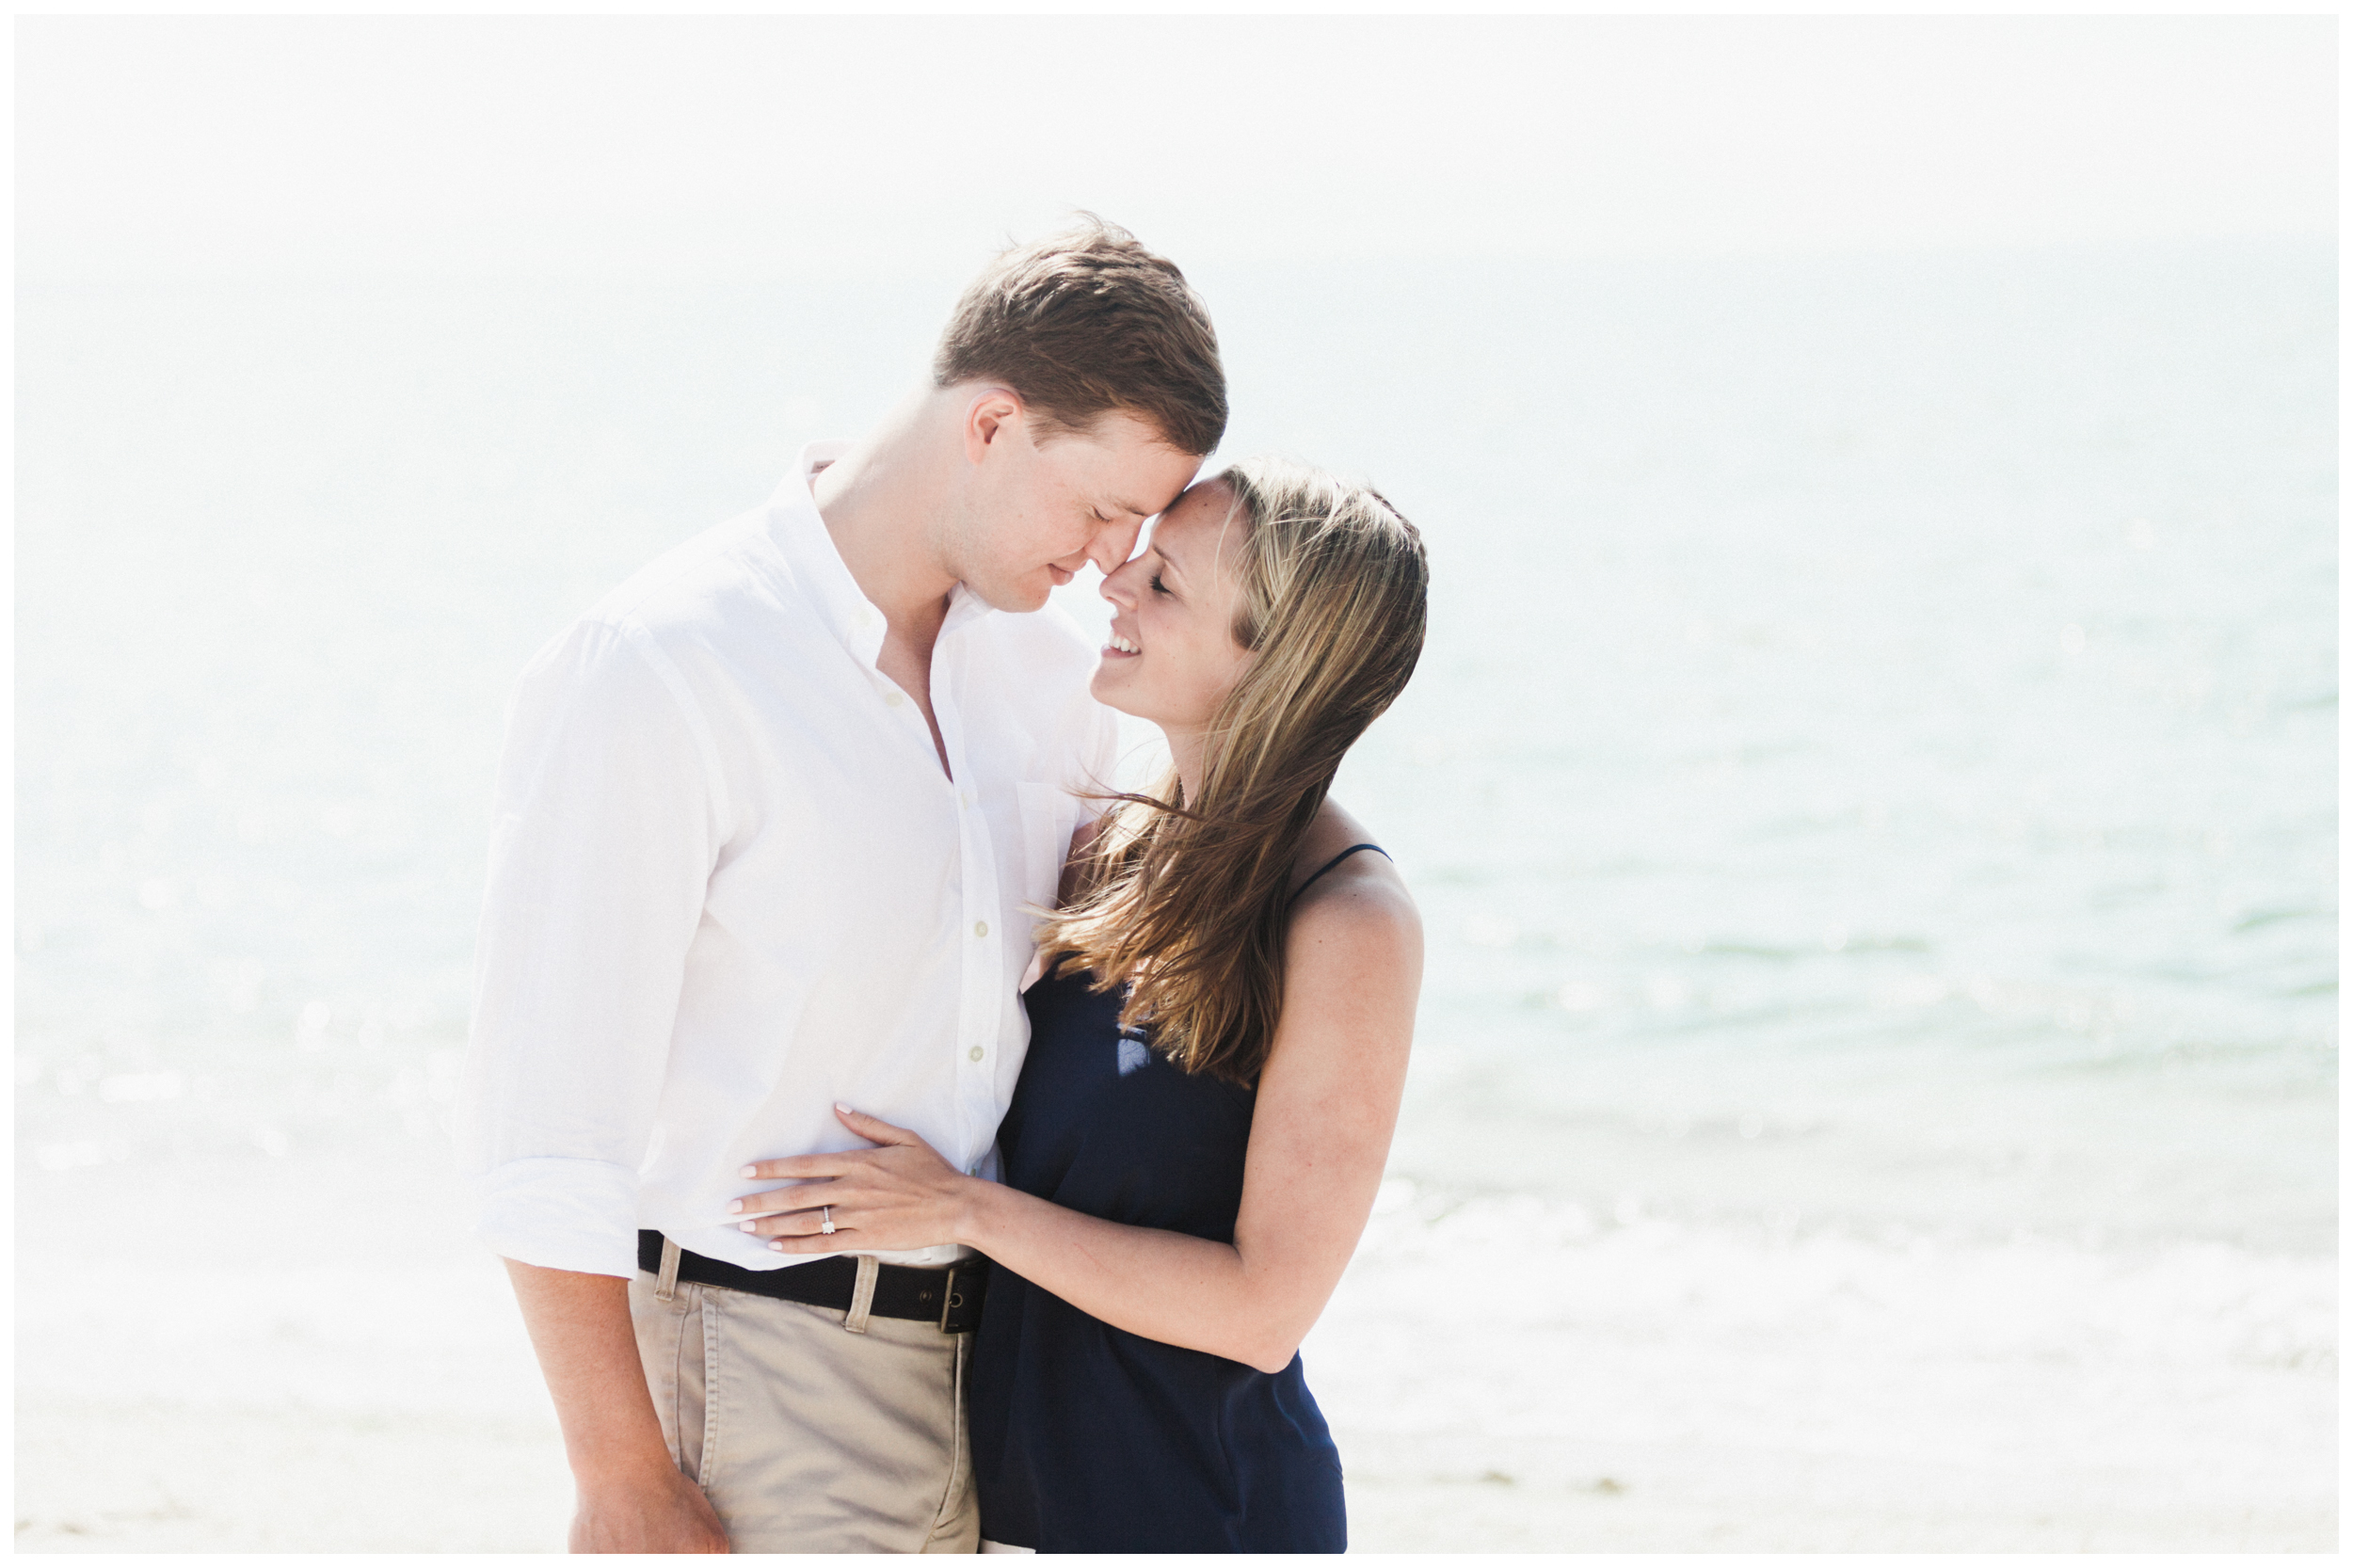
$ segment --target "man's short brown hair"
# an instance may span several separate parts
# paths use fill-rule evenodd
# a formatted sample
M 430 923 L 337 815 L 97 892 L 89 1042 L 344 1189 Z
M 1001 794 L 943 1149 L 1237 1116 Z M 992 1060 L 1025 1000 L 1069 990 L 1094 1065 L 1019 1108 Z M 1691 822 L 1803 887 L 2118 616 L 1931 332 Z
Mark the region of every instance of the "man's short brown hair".
M 1225 383 L 1215 333 L 1205 306 L 1172 263 L 1144 248 L 1129 232 L 1082 214 L 1078 227 L 1000 255 L 964 294 L 940 341 L 933 364 L 934 380 L 942 388 L 970 380 L 999 381 L 1017 392 L 1046 433 L 1081 433 L 1107 411 L 1128 411 L 1155 425 L 1167 444 L 1191 456 L 1206 456 L 1217 446 L 1228 420 Z

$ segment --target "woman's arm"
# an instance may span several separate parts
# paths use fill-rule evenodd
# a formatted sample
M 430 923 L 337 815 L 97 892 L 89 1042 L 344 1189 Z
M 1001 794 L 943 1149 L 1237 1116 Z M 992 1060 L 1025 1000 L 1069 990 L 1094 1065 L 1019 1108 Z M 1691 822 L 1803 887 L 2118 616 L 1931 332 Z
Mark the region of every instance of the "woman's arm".
M 952 1240 L 968 1244 L 1091 1315 L 1142 1336 L 1207 1352 L 1273 1372 L 1287 1366 L 1328 1299 L 1357 1243 L 1380 1181 L 1401 1100 L 1422 963 L 1419 920 L 1401 884 L 1386 876 L 1353 876 L 1317 888 L 1292 916 L 1282 1016 L 1258 1091 L 1233 1244 L 1083 1216 L 1009 1188 L 958 1175 L 912 1134 L 851 1112 L 844 1122 L 883 1148 L 759 1162 L 747 1175 L 820 1179 L 743 1200 L 744 1227 L 772 1238 L 779 1251 L 896 1250 Z M 837 1233 L 821 1236 L 819 1204 L 830 1205 Z

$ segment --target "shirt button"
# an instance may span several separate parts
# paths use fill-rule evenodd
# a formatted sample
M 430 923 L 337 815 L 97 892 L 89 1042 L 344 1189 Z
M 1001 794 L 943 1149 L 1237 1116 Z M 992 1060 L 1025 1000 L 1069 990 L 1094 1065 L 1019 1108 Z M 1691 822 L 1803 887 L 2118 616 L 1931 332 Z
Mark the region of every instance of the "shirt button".
M 888 706 L 895 708 L 901 706 L 905 700 L 903 693 L 895 688 L 888 692 L 885 699 Z
M 974 936 L 984 938 L 988 933 L 988 924 L 984 920 L 974 922 Z
M 984 1051 L 983 1047 L 976 1045 L 969 1048 L 968 1053 L 970 1060 L 976 1063 L 980 1062 L 984 1059 Z

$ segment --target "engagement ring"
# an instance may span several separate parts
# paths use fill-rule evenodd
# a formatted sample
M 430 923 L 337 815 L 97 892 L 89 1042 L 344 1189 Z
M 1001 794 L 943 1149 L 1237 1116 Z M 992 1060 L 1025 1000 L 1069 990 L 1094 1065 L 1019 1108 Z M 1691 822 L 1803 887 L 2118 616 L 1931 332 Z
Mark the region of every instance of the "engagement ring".
M 821 1213 L 822 1219 L 821 1233 L 828 1235 L 835 1233 L 836 1226 L 831 1217 L 829 1206 L 821 1206 Z

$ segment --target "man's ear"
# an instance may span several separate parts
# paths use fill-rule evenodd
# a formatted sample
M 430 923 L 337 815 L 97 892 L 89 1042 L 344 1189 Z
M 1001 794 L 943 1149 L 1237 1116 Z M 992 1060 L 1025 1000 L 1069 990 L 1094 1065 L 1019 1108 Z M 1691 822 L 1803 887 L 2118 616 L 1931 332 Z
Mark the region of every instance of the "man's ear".
M 1026 411 L 1018 393 L 1002 386 L 989 386 L 979 389 L 968 405 L 963 429 L 968 461 L 976 465 L 985 460 L 992 449 L 1001 447 L 1009 439 L 1018 440 L 1026 438 Z

